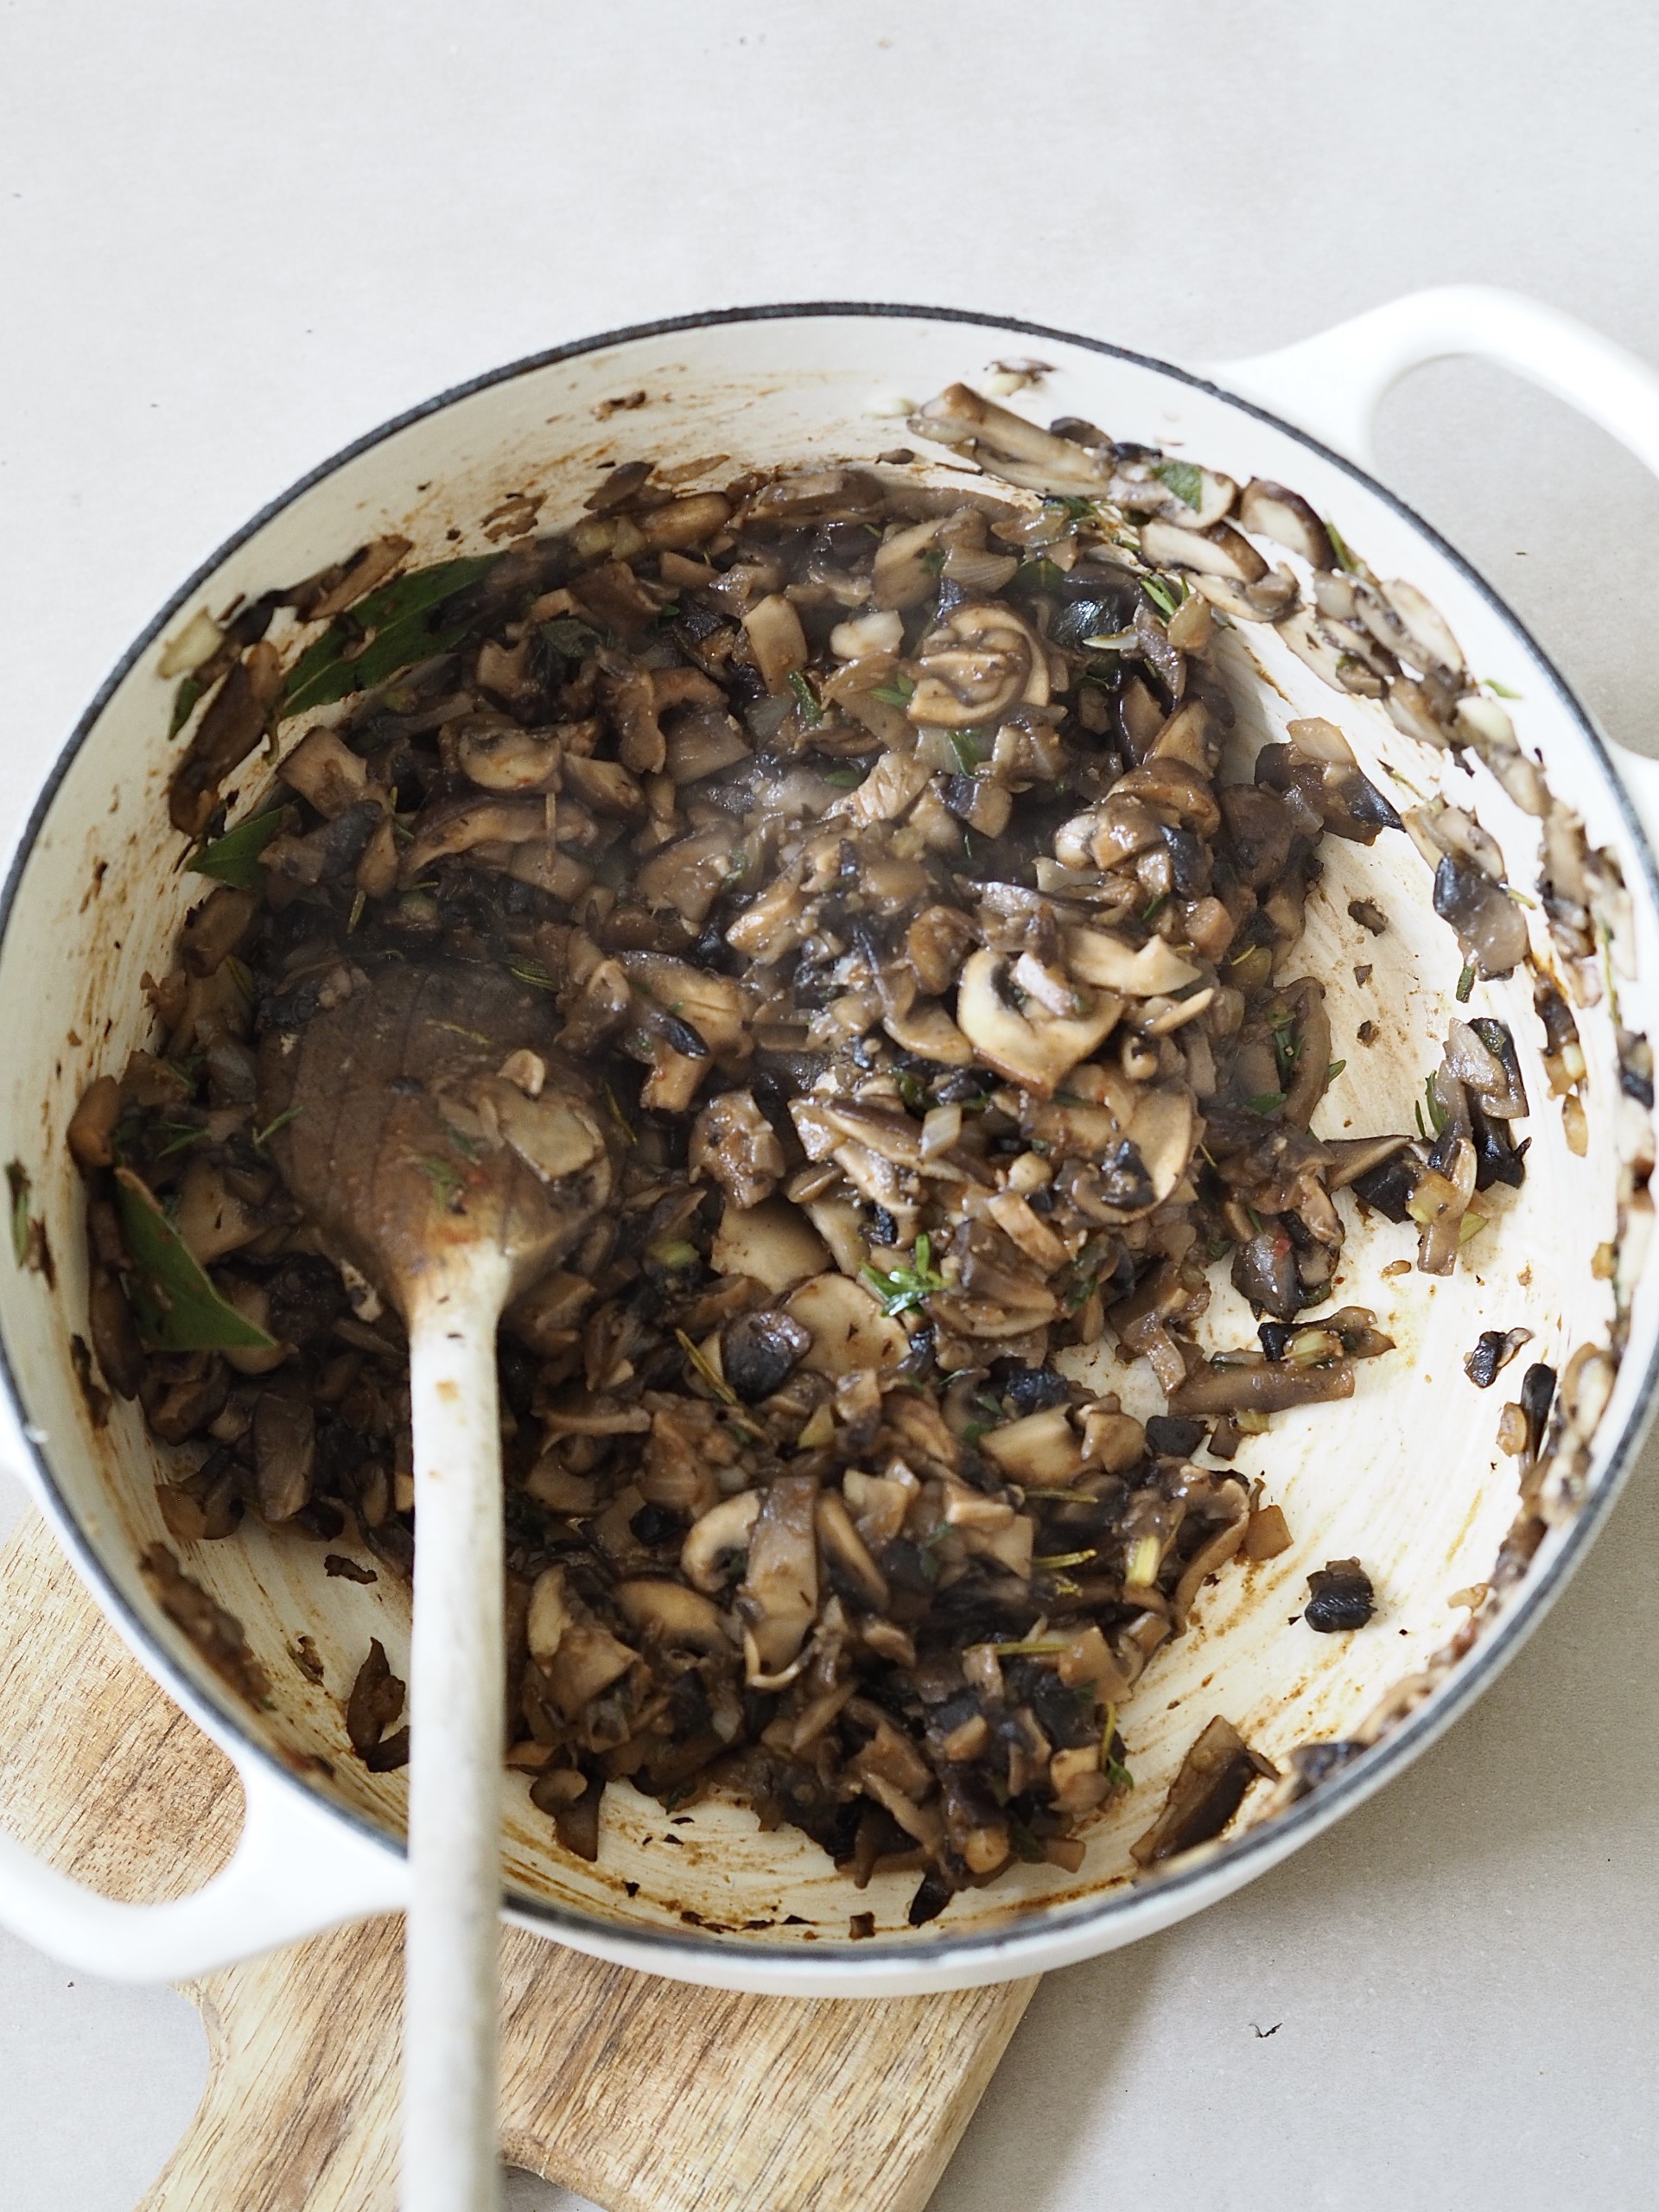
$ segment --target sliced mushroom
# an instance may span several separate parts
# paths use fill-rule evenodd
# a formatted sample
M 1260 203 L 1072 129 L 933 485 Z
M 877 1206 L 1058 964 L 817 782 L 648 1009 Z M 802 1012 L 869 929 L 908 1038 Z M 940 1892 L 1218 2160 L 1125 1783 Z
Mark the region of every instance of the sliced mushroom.
M 770 1483 L 750 1529 L 746 1570 L 738 1597 L 738 1610 L 746 1624 L 745 1646 L 748 1675 L 752 1681 L 774 1677 L 795 1661 L 817 1613 L 819 1586 L 816 1527 L 817 1480 L 810 1476 L 783 1475 Z
M 721 1275 L 747 1275 L 763 1283 L 775 1296 L 785 1294 L 809 1277 L 818 1275 L 830 1263 L 830 1255 L 819 1236 L 798 1208 L 783 1198 L 772 1197 L 744 1209 L 733 1205 L 727 1208 L 711 1248 L 710 1264 Z
M 1066 1487 L 1080 1472 L 1084 1465 L 1084 1446 L 1068 1419 L 1065 1406 L 1055 1406 L 987 1430 L 979 1440 L 979 1448 L 1008 1478 L 1035 1488 L 1058 1489 Z
M 310 1500 L 315 1471 L 316 1451 L 315 1412 L 310 1398 L 302 1388 L 270 1388 L 262 1391 L 255 1405 L 252 1429 L 260 1515 L 272 1524 L 289 1519 Z
M 771 1196 L 786 1166 L 780 1141 L 747 1090 L 726 1092 L 703 1107 L 691 1133 L 687 1160 L 692 1179 L 712 1178 L 738 1210 L 752 1208 Z
M 1023 1010 L 1014 1006 L 1004 992 L 1009 965 L 1006 957 L 987 949 L 974 953 L 963 969 L 957 998 L 957 1024 L 983 1062 L 1043 1097 L 1051 1096 L 1065 1075 L 1097 1047 L 1116 1025 L 1122 1001 L 1109 991 L 1096 994 L 1092 1005 L 1071 1016 L 1054 1015 L 1031 1001 Z
M 1238 518 L 1244 530 L 1266 537 L 1304 559 L 1316 570 L 1332 570 L 1338 564 L 1327 529 L 1309 504 L 1302 496 L 1270 480 L 1251 479 L 1241 495 Z
M 618 1608 L 632 1630 L 666 1649 L 692 1649 L 712 1654 L 728 1653 L 732 1647 L 722 1613 L 709 1597 L 671 1580 L 632 1580 L 619 1582 L 613 1593 Z
M 525 729 L 505 715 L 480 714 L 465 716 L 447 727 L 443 734 L 445 753 L 470 783 L 484 790 L 503 793 L 547 791 L 559 787 L 563 749 L 551 734 Z
M 999 602 L 970 602 L 957 608 L 923 639 L 917 654 L 915 687 L 905 709 L 912 723 L 950 728 L 995 721 L 1020 703 L 1044 706 L 1051 695 L 1046 649 L 1023 619 Z
M 404 850 L 399 873 L 404 886 L 415 883 L 436 861 L 485 844 L 510 846 L 535 842 L 548 842 L 548 817 L 545 801 L 533 798 L 484 797 L 463 793 L 429 805 L 416 823 L 413 837 Z
M 769 692 L 775 696 L 788 693 L 790 676 L 804 669 L 810 655 L 798 614 L 792 602 L 780 594 L 772 594 L 760 601 L 742 616 L 742 625 L 754 662 Z
M 368 785 L 368 763 L 347 747 L 334 730 L 320 727 L 310 731 L 284 758 L 278 771 L 281 779 L 331 820 L 363 798 Z
M 787 1300 L 786 1311 L 809 1333 L 812 1343 L 801 1363 L 810 1371 L 836 1377 L 866 1369 L 880 1370 L 899 1365 L 909 1350 L 909 1339 L 899 1319 L 886 1314 L 877 1300 L 858 1282 L 845 1274 L 823 1273 L 805 1283 Z
M 1007 480 L 1043 490 L 1105 494 L 1112 479 L 1103 458 L 1082 446 L 1055 435 L 958 383 L 949 386 L 911 418 L 917 435 L 954 447 L 977 451 Z
M 750 1490 L 724 1499 L 695 1522 L 681 1549 L 680 1569 L 695 1590 L 713 1596 L 727 1588 L 734 1561 L 748 1549 L 750 1535 L 762 1506 L 761 1492 Z
M 1199 980 L 1200 972 L 1161 938 L 1153 937 L 1139 948 L 1103 930 L 1080 926 L 1067 929 L 1064 934 L 1066 963 L 1072 975 L 1082 982 L 1126 997 L 1149 997 L 1178 992 Z
M 1141 526 L 1141 556 L 1154 568 L 1182 568 L 1217 576 L 1244 588 L 1258 582 L 1268 574 L 1268 563 L 1237 528 L 1223 520 L 1202 532 L 1165 521 L 1151 518 Z
M 1158 1821 L 1129 1847 L 1138 1866 L 1149 1867 L 1217 1836 L 1232 1818 L 1251 1782 L 1258 1777 L 1276 1778 L 1277 1770 L 1250 1748 L 1231 1723 L 1218 1716 L 1209 1723 L 1185 1756 Z

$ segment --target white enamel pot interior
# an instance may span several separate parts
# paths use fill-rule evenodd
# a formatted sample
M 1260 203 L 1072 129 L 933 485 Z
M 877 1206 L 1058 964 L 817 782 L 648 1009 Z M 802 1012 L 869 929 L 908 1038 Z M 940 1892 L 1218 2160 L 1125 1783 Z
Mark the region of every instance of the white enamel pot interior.
M 157 673 L 164 640 L 199 607 L 219 612 L 395 530 L 414 541 L 416 563 L 489 547 L 480 525 L 510 493 L 539 498 L 539 529 L 569 520 L 604 461 L 649 455 L 691 486 L 748 466 L 874 457 L 911 439 L 903 408 L 1009 355 L 1039 356 L 1048 374 L 1011 404 L 1039 419 L 1081 415 L 1112 434 L 1299 489 L 1378 573 L 1419 585 L 1452 625 L 1471 669 L 1510 688 L 1517 734 L 1623 872 L 1630 918 L 1617 947 L 1620 1020 L 1651 1033 L 1659 964 L 1653 858 L 1621 771 L 1556 672 L 1503 603 L 1434 533 L 1351 461 L 1264 410 L 1279 397 L 1358 448 L 1369 406 L 1392 375 L 1438 351 L 1493 352 L 1572 394 L 1659 462 L 1659 402 L 1640 365 L 1527 303 L 1466 291 L 1413 300 L 1232 378 L 1260 406 L 1184 372 L 1063 334 L 942 311 L 836 306 L 695 317 L 563 348 L 439 398 L 329 462 L 247 526 L 179 593 L 115 671 L 67 746 L 33 816 L 3 897 L 0 1158 L 22 1163 L 57 1263 L 55 1286 L 31 1269 L 4 1271 L 0 1319 L 18 1465 L 99 1603 L 153 1675 L 238 1764 L 250 1802 L 242 1850 L 208 1891 L 151 1912 L 109 1904 L 49 1872 L 0 1835 L 0 1916 L 42 1945 L 104 1974 L 181 1975 L 403 1900 L 403 1776 L 371 1777 L 346 1749 L 340 1706 L 372 1634 L 401 1666 L 409 1624 L 402 1592 L 324 1578 L 321 1547 L 246 1523 L 237 1539 L 179 1548 L 186 1568 L 241 1621 L 273 1684 L 269 1710 L 239 1704 L 152 1602 L 137 1561 L 165 1533 L 154 1494 L 159 1452 L 130 1404 L 96 1426 L 71 1356 L 86 1298 L 80 1193 L 62 1132 L 82 1088 L 149 1039 L 140 977 L 165 972 L 177 926 L 199 892 L 166 818 L 170 686 Z M 914 1876 L 888 1876 L 859 1894 L 803 1836 L 725 1806 L 676 1814 L 613 1785 L 594 1867 L 562 1854 L 518 1777 L 502 1782 L 510 1918 L 581 1950 L 707 1985 L 817 1995 L 909 1993 L 992 1980 L 1071 1962 L 1164 1927 L 1263 1872 L 1403 1766 L 1493 1675 L 1583 1554 L 1637 1444 L 1653 1382 L 1653 1283 L 1630 1281 L 1621 1322 L 1602 1250 L 1616 1240 L 1622 1127 L 1609 1006 L 1580 1008 L 1590 1146 L 1574 1156 L 1541 1068 L 1529 988 L 1521 976 L 1476 988 L 1470 1007 L 1511 1022 L 1532 1100 L 1528 1181 L 1446 1281 L 1383 1270 L 1414 1252 L 1414 1231 L 1354 1217 L 1338 1295 L 1374 1308 L 1400 1349 L 1363 1368 L 1354 1400 L 1280 1417 L 1237 1463 L 1286 1508 L 1294 1548 L 1211 1585 L 1190 1633 L 1156 1656 L 1122 1722 L 1137 1787 L 1092 1833 L 1083 1872 L 1026 1866 L 914 1931 L 905 1922 Z M 1429 905 L 1429 869 L 1404 836 L 1364 849 L 1331 841 L 1298 964 L 1326 982 L 1342 1072 L 1321 1110 L 1324 1134 L 1408 1128 L 1452 1012 L 1460 956 Z M 1517 1512 L 1516 1462 L 1497 1451 L 1497 1416 L 1521 1369 L 1478 1392 L 1462 1363 L 1483 1329 L 1530 1328 L 1528 1354 L 1564 1370 L 1576 1349 L 1624 1337 L 1617 1383 L 1575 1471 L 1555 1484 L 1539 1550 L 1448 1655 Z M 1227 643 L 1242 680 L 1260 659 L 1245 747 L 1299 713 L 1335 718 L 1385 790 L 1446 791 L 1497 836 L 1516 885 L 1536 887 L 1538 832 L 1488 775 L 1400 734 L 1375 702 L 1333 695 L 1262 624 L 1239 625 Z M 1227 1839 L 1138 1882 L 1128 1854 L 1199 1727 L 1222 1712 L 1276 1762 L 1308 1739 L 1377 1738 L 1319 1789 L 1271 1815 L 1258 1786 Z M 1297 1624 L 1310 1567 L 1356 1554 L 1372 1572 L 1380 1611 L 1361 1633 L 1319 1637 Z M 1250 1315 L 1222 1284 L 1205 1325 L 1213 1343 L 1249 1341 Z M 1135 1374 L 1106 1359 L 1102 1376 L 1138 1412 L 1162 1403 Z M 302 1632 L 315 1639 L 327 1681 L 311 1684 L 288 1655 Z M 1373 938 L 1347 914 L 1354 898 L 1374 898 L 1393 925 Z M 874 1911 L 876 1939 L 849 1942 L 849 1913 Z M 270 773 L 256 761 L 239 778 L 245 807 Z M 1532 908 L 1535 946 L 1549 957 L 1544 914 Z

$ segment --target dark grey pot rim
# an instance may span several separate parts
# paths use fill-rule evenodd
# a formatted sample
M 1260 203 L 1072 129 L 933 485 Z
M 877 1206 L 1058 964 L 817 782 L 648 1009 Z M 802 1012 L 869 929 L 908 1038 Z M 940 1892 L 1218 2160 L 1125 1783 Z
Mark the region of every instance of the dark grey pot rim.
M 989 1979 L 1015 1969 L 1021 1953 L 1142 1910 L 1163 1926 L 1208 1891 L 1239 1887 L 1338 1819 L 1402 1770 L 1486 1688 L 1559 1594 L 1607 1519 L 1649 1427 L 1659 1376 L 1659 1342 L 1649 1346 L 1640 1389 L 1595 1489 L 1548 1560 L 1528 1578 L 1516 1601 L 1421 1707 L 1276 1819 L 1141 1885 L 1116 1885 L 1087 1900 L 1014 1912 L 1004 1927 L 974 1934 L 782 1948 L 614 1922 L 509 1891 L 505 1902 L 515 1919 L 582 1948 L 599 1939 L 626 1945 L 671 1976 L 696 1981 L 711 1961 L 746 1951 L 810 1979 L 817 1961 L 934 1974 L 983 1965 Z M 547 349 L 454 385 L 345 445 L 261 508 L 185 580 L 121 658 L 79 719 L 32 806 L 0 895 L 0 941 L 3 941 L 29 861 L 64 778 L 117 690 L 152 642 L 230 557 L 276 516 L 346 464 L 401 431 L 486 390 L 573 359 L 676 333 L 759 322 L 824 319 L 942 321 L 1060 343 L 1139 366 L 1214 397 L 1275 429 L 1347 474 L 1431 543 L 1528 647 L 1601 766 L 1640 858 L 1648 899 L 1659 908 L 1659 867 L 1605 739 L 1548 654 L 1484 575 L 1412 507 L 1358 465 L 1277 414 L 1193 372 L 1134 350 L 1037 322 L 946 307 L 851 302 L 804 302 L 713 309 L 634 324 Z M 84 1535 L 33 1434 L 9 1346 L 0 1338 L 0 1377 L 13 1403 L 57 1533 L 99 1602 L 176 1701 L 210 1734 L 230 1734 L 245 1756 L 391 1853 L 404 1847 L 373 1822 L 302 1780 L 257 1736 L 236 1705 L 207 1696 L 156 1640 Z

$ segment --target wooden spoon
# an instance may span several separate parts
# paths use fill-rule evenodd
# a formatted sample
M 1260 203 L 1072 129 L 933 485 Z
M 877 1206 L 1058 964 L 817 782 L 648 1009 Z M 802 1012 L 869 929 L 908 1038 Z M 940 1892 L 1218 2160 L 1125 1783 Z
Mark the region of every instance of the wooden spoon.
M 486 2212 L 499 2202 L 495 2052 L 500 1868 L 499 1810 L 504 1726 L 503 1518 L 495 1339 L 502 1307 L 569 1250 L 610 1198 L 616 1177 L 609 1127 L 582 1075 L 550 1047 L 551 1001 L 491 968 L 393 966 L 367 979 L 335 970 L 345 995 L 300 1027 L 270 1031 L 261 1046 L 259 1116 L 281 1122 L 270 1147 L 288 1186 L 335 1251 L 396 1302 L 409 1328 L 417 1537 L 411 1663 L 410 1894 L 406 1936 L 400 2201 L 404 2212 Z

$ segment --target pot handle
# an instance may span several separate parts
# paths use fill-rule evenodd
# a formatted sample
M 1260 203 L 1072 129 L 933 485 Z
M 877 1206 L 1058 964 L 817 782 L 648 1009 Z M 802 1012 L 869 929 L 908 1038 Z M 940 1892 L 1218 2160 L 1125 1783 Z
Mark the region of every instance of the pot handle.
M 118 1981 L 182 1980 L 352 1921 L 403 1908 L 407 1863 L 393 1851 L 361 1835 L 255 1757 L 236 1760 L 245 1796 L 245 1823 L 235 1853 L 220 1872 L 198 1891 L 174 1901 L 149 1904 L 118 1903 L 48 1866 L 14 1837 L 0 1830 L 0 1923 L 38 1948 L 87 1974 Z
M 1268 408 L 1369 470 L 1373 470 L 1372 433 L 1376 408 L 1392 385 L 1415 367 L 1450 356 L 1472 356 L 1493 362 L 1564 399 L 1616 438 L 1659 475 L 1659 374 L 1637 357 L 1559 309 L 1501 288 L 1454 284 L 1409 294 L 1276 352 L 1215 367 L 1207 372 L 1220 387 Z M 1659 849 L 1659 761 L 1615 746 L 1620 773 L 1655 847 Z

